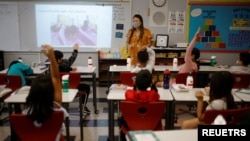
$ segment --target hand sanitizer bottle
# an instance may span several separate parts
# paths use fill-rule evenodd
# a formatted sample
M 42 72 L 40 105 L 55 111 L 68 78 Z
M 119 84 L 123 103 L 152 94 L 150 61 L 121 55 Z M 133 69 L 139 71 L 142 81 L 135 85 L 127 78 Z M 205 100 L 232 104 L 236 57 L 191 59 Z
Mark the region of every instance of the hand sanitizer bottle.
M 191 73 L 192 72 L 190 72 L 186 79 L 186 84 L 187 88 L 192 89 L 193 87 L 193 77 Z
M 130 70 L 131 68 L 131 59 L 129 55 L 127 58 L 127 70 Z
M 173 60 L 173 69 L 176 70 L 178 66 L 178 61 L 177 57 L 174 57 Z

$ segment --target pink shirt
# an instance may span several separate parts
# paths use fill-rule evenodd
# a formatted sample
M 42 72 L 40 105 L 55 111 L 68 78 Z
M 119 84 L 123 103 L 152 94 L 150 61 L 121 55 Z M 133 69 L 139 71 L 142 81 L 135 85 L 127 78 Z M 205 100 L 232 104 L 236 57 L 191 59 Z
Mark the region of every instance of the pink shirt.
M 192 51 L 196 42 L 196 35 L 192 40 L 188 47 L 187 46 L 185 57 L 185 61 L 184 59 L 185 63 L 182 65 L 181 66 L 179 72 L 179 73 L 183 73 L 194 72 L 192 71 L 197 72 L 198 70 L 198 68 L 196 63 L 192 61 Z

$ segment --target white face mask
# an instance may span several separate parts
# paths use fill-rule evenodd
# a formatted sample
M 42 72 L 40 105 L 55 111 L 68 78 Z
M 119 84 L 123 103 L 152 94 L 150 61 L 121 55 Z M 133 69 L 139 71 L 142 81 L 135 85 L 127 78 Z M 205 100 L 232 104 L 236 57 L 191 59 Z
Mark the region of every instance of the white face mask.
M 141 24 L 138 22 L 133 22 L 133 27 L 136 28 L 140 26 Z

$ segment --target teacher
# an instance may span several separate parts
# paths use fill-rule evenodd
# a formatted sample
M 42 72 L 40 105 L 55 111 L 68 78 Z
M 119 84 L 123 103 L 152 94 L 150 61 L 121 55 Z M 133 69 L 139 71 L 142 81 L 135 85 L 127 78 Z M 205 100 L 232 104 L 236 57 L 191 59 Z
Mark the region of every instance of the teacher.
M 130 29 L 129 30 L 126 37 L 127 37 L 127 41 L 126 42 L 128 50 L 128 54 L 131 58 L 131 65 L 135 66 L 137 63 L 137 54 L 139 50 L 142 50 L 146 48 L 151 46 L 151 43 L 152 35 L 150 30 L 146 28 L 144 28 L 143 21 L 143 19 L 141 15 L 137 14 L 133 16 L 133 27 Z

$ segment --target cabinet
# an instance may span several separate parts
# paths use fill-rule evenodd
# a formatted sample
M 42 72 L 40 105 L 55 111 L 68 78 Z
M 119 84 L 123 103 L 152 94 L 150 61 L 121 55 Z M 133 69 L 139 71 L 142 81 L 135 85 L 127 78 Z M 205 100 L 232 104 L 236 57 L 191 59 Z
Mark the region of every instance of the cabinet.
M 186 48 L 153 48 L 153 49 L 155 52 L 156 59 L 155 60 L 155 64 L 158 65 L 172 65 L 173 59 L 175 57 L 179 58 L 178 59 L 178 65 L 180 65 L 184 63 L 184 59 L 186 51 Z
M 108 80 L 108 76 L 109 66 L 114 65 L 126 65 L 126 59 L 121 59 L 105 58 L 99 58 L 99 85 L 106 85 Z M 114 76 L 114 81 L 118 81 L 119 79 L 119 74 L 115 73 Z

